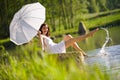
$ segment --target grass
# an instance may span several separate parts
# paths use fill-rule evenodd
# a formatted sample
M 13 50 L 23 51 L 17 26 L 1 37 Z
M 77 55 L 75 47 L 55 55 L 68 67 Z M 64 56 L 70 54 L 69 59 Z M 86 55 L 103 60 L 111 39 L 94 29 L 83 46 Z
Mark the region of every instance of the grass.
M 82 15 L 83 20 L 87 20 L 91 19 L 96 18 L 99 16 L 104 16 L 105 15 L 106 16 L 111 14 L 115 14 L 120 12 L 120 9 L 116 9 L 114 10 L 103 12 L 96 13 L 86 14 Z M 78 17 L 79 17 L 79 15 L 75 16 Z
M 75 62 L 74 57 L 69 59 L 67 59 L 64 61 L 60 61 L 56 58 L 58 57 L 54 55 L 49 56 L 48 54 L 40 55 L 43 53 L 39 52 L 42 50 L 39 48 L 34 46 L 37 45 L 32 43 L 27 45 L 31 45 L 31 47 L 23 46 L 19 46 L 19 47 L 15 49 L 13 53 L 12 52 L 2 51 L 0 60 L 1 58 L 0 67 L 1 67 L 0 72 L 0 79 L 3 80 L 90 80 L 111 80 L 113 79 L 115 75 L 113 75 L 111 76 L 112 73 L 106 71 L 102 71 L 102 70 L 103 69 L 105 70 L 107 68 L 103 68 L 101 69 L 101 67 L 96 65 L 90 66 L 86 65 L 76 64 L 76 60 Z
M 88 29 L 89 28 L 100 26 L 102 27 L 109 23 L 119 20 L 120 20 L 120 13 L 115 13 L 117 14 L 106 16 L 107 17 L 96 18 L 91 20 L 85 21 L 84 22 Z
M 11 40 L 8 38 L 6 39 L 0 40 L 0 44 L 2 44 Z

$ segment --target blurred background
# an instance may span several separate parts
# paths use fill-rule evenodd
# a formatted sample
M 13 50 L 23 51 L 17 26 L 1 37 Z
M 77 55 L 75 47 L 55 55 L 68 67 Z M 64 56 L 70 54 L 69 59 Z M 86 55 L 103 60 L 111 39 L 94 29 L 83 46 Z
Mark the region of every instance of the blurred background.
M 12 19 L 14 15 L 20 8 L 26 4 L 36 2 L 40 2 L 46 9 L 46 21 L 45 21 L 49 26 L 51 30 L 51 35 L 55 42 L 58 42 L 62 40 L 62 36 L 66 34 L 70 34 L 75 37 L 86 33 L 93 29 L 97 27 L 104 27 L 108 28 L 110 35 L 111 39 L 112 39 L 109 45 L 115 45 L 120 43 L 120 38 L 119 34 L 120 30 L 120 0 L 2 0 L 4 1 L 0 1 L 0 7 L 1 5 L 0 12 L 0 45 L 2 50 L 3 46 L 5 49 L 11 49 L 16 46 L 9 40 L 9 26 Z M 85 50 L 89 50 L 97 48 L 100 48 L 103 44 L 105 40 L 106 33 L 103 31 L 99 31 L 98 34 L 97 32 L 93 38 L 89 38 L 84 41 L 79 43 L 80 46 Z M 85 31 L 86 32 L 84 32 L 80 30 L 81 25 Z M 72 48 L 68 49 L 71 50 L 71 49 Z

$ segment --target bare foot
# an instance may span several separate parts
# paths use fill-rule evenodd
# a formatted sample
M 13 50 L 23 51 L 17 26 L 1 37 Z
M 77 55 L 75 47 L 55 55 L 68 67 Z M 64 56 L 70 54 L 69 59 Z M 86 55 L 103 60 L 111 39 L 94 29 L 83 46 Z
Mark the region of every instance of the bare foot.
M 88 33 L 88 36 L 93 36 L 95 32 L 96 32 L 100 29 L 98 28 L 92 31 L 89 32 L 91 33 Z
M 86 54 L 83 54 L 84 57 L 90 57 Z

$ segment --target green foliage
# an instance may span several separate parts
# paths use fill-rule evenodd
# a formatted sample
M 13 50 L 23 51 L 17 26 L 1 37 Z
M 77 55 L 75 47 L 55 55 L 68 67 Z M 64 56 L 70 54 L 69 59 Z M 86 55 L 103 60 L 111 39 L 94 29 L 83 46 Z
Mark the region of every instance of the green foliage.
M 94 13 L 99 12 L 99 4 L 97 0 L 88 0 L 90 1 L 89 8 L 91 13 Z
M 115 10 L 104 12 L 97 13 L 87 14 L 82 15 L 82 18 L 81 19 L 85 25 L 87 29 L 96 27 L 101 26 L 101 27 L 105 26 L 109 27 L 107 26 L 117 25 L 117 23 L 120 19 L 119 15 L 120 17 L 120 10 L 118 9 Z M 60 31 L 58 27 L 56 27 L 57 32 L 56 30 L 56 32 L 52 32 L 51 30 L 51 35 L 54 36 L 61 36 L 69 33 L 73 34 L 71 33 L 77 33 L 78 31 L 78 23 L 79 25 L 81 15 L 76 15 L 76 17 L 74 18 L 76 18 L 74 26 L 74 28 L 66 30 L 64 28 L 60 28 Z
M 109 0 L 109 2 L 108 0 L 106 4 L 107 6 L 111 11 L 111 9 L 120 8 L 120 0 Z

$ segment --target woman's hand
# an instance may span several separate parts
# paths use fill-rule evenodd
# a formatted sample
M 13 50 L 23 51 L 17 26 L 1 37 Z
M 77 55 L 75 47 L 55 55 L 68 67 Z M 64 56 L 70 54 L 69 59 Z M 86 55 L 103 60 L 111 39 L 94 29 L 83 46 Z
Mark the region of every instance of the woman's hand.
M 41 31 L 38 31 L 38 35 L 41 35 Z
M 39 44 L 41 47 L 42 45 L 40 44 L 42 44 L 41 40 L 42 42 L 41 38 L 42 39 L 41 35 L 41 31 L 38 31 L 37 36 L 38 34 Z

